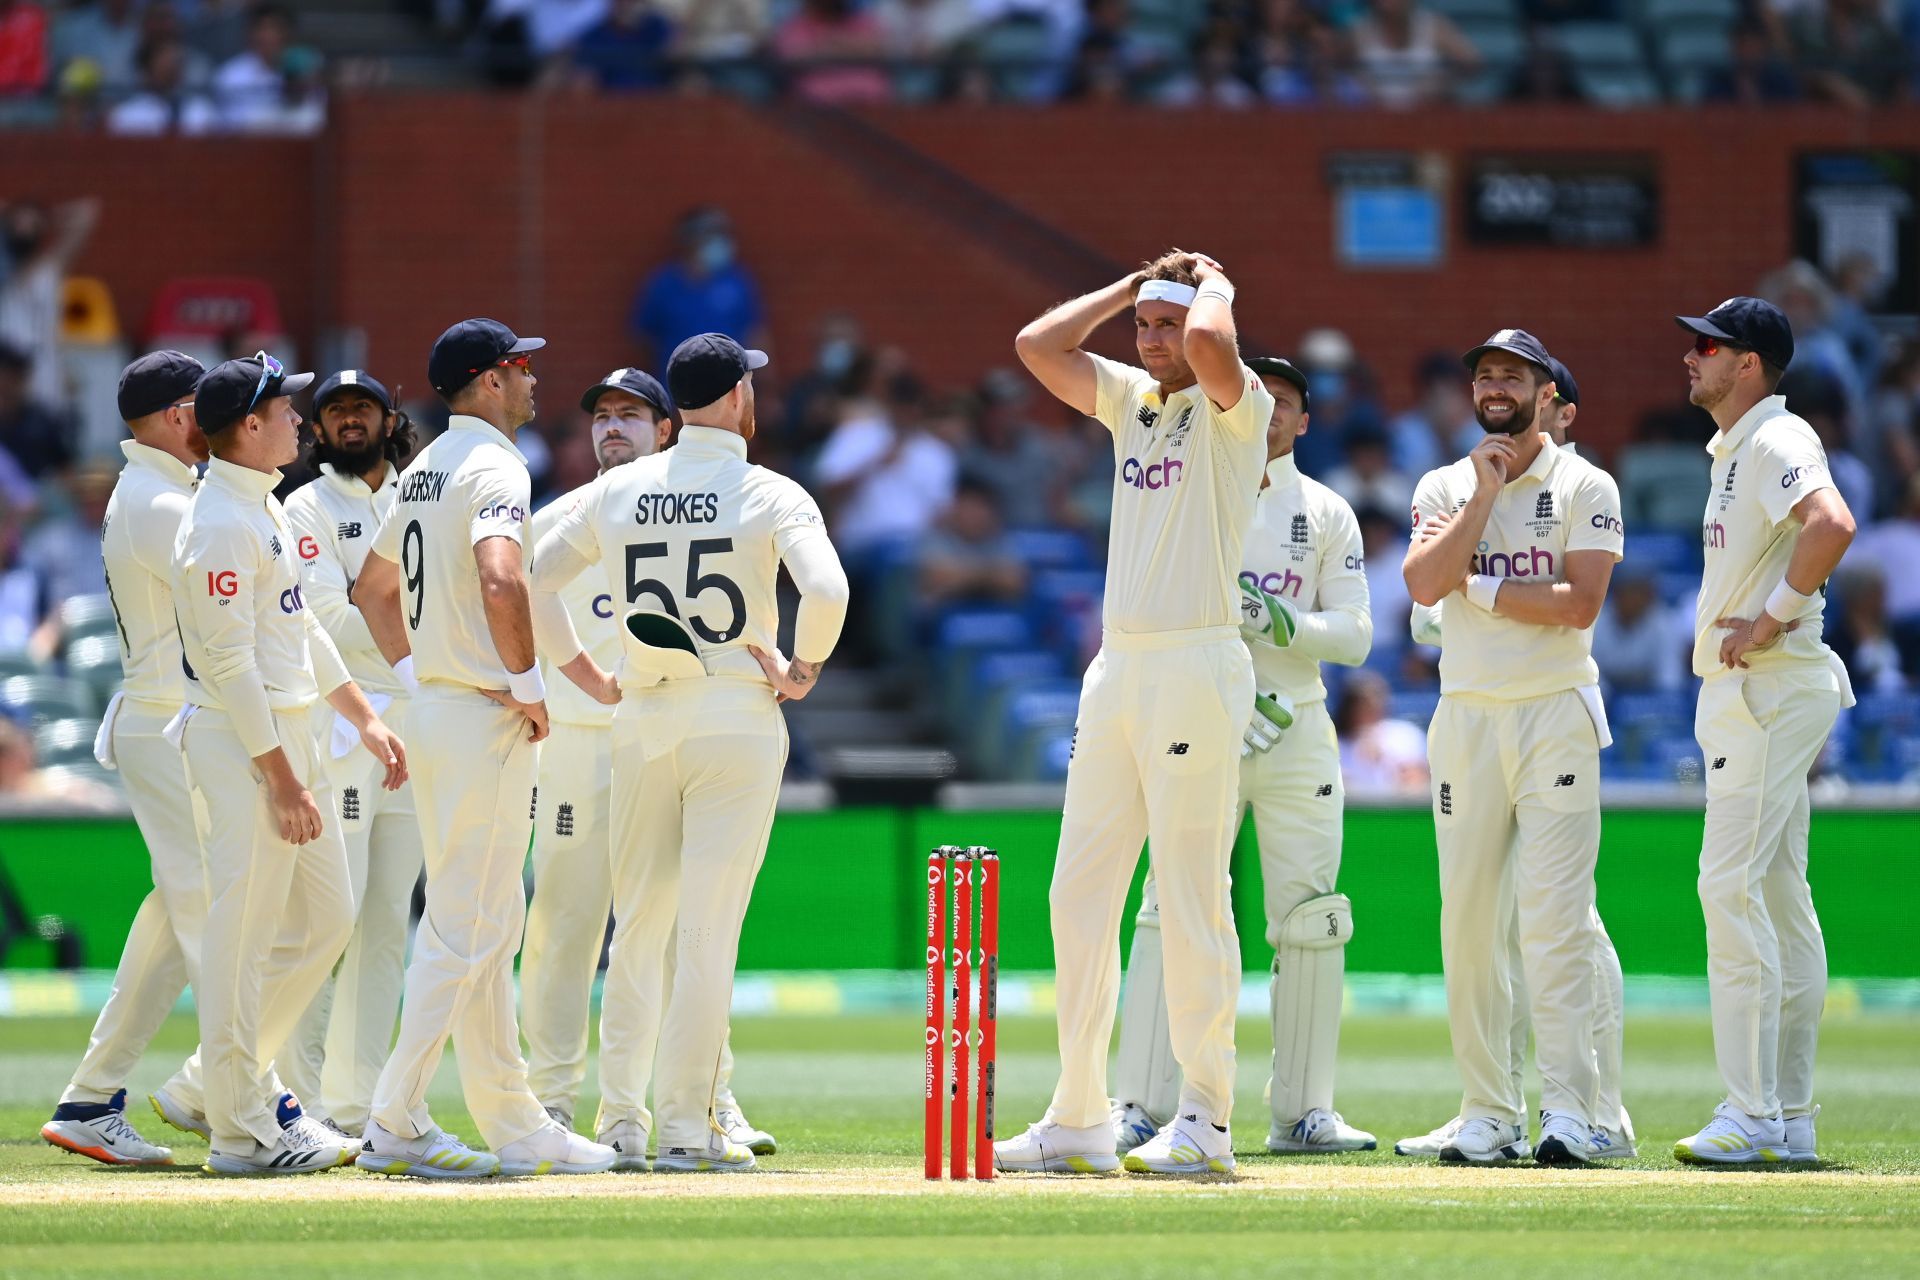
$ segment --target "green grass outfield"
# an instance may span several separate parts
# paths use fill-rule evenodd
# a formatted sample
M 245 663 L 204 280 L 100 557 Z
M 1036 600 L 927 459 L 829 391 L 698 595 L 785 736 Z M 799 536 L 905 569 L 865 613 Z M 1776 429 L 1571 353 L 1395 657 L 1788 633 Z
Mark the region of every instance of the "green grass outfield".
M 279 1180 L 227 1180 L 195 1173 L 205 1144 L 168 1131 L 141 1105 L 133 1117 L 149 1138 L 171 1142 L 182 1167 L 172 1171 L 109 1170 L 45 1146 L 36 1134 L 87 1035 L 83 1019 L 0 1019 L 0 1275 L 186 1277 L 503 1275 L 517 1277 L 641 1275 L 665 1267 L 679 1274 L 940 1277 L 1104 1275 L 1135 1277 L 1269 1274 L 1466 1276 L 1601 1271 L 1857 1277 L 1920 1273 L 1920 1019 L 1832 1018 L 1822 1039 L 1822 1163 L 1812 1170 L 1691 1170 L 1671 1161 L 1671 1142 L 1705 1121 L 1716 1098 L 1708 1024 L 1700 1017 L 1629 1019 L 1626 1085 L 1643 1155 L 1630 1165 L 1572 1172 L 1534 1168 L 1458 1169 L 1392 1157 L 1392 1138 L 1426 1130 L 1452 1113 L 1458 1096 L 1442 1022 L 1409 1016 L 1350 1018 L 1343 1029 L 1341 1105 L 1347 1117 L 1383 1138 L 1382 1152 L 1311 1160 L 1261 1155 L 1265 1023 L 1242 1022 L 1237 1177 L 1184 1184 L 1135 1178 L 1004 1177 L 991 1185 L 931 1186 L 920 1179 L 920 1027 L 912 1018 L 744 1018 L 735 1023 L 736 1089 L 756 1123 L 777 1133 L 783 1149 L 752 1176 L 611 1175 L 446 1185 L 377 1178 L 350 1170 Z M 1001 1024 L 1001 1129 L 1037 1119 L 1053 1082 L 1052 1024 L 1026 1019 Z M 157 1084 L 194 1042 L 193 1022 L 174 1017 L 135 1076 L 135 1090 Z M 471 1137 L 449 1059 L 435 1085 L 436 1118 Z

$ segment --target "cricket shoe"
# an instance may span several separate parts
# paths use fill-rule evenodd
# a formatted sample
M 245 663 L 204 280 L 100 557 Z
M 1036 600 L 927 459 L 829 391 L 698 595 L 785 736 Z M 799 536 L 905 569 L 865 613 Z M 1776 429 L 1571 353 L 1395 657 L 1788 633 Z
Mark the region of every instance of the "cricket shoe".
M 706 1145 L 697 1147 L 661 1146 L 654 1162 L 654 1171 L 679 1173 L 710 1172 L 730 1173 L 754 1171 L 757 1167 L 756 1157 L 748 1148 L 719 1133 L 713 1133 Z
M 1180 1175 L 1229 1174 L 1235 1170 L 1230 1134 L 1226 1127 L 1214 1125 L 1196 1112 L 1177 1116 L 1152 1139 L 1131 1151 L 1123 1159 L 1123 1167 L 1130 1172 Z
M 1064 1126 L 1044 1118 L 1016 1137 L 994 1142 L 994 1166 L 999 1172 L 1108 1173 L 1118 1168 L 1120 1161 L 1115 1151 L 1113 1133 L 1109 1124 L 1102 1124 L 1080 1128 Z
M 530 1135 L 502 1147 L 499 1153 L 499 1172 L 505 1176 L 524 1176 L 604 1173 L 612 1169 L 618 1157 L 617 1151 L 562 1127 L 549 1119 Z
M 1741 1164 L 1777 1162 L 1788 1158 L 1789 1153 L 1782 1119 L 1751 1117 L 1729 1102 L 1724 1102 L 1716 1108 L 1714 1119 L 1701 1131 L 1675 1144 L 1674 1157 L 1682 1162 L 1707 1164 Z
M 150 1104 L 160 1119 L 177 1130 L 210 1140 L 210 1127 L 204 1116 L 191 1110 L 161 1087 L 149 1095 Z
M 204 1168 L 209 1172 L 228 1175 L 272 1175 L 322 1172 L 337 1167 L 352 1158 L 353 1148 L 329 1135 L 318 1123 L 295 1115 L 291 1120 L 284 1121 L 278 1138 L 271 1144 L 261 1144 L 248 1137 L 231 1146 L 224 1146 L 216 1139 Z
M 772 1155 L 777 1152 L 777 1142 L 771 1133 L 755 1128 L 747 1119 L 737 1103 L 718 1106 L 715 1111 L 715 1122 L 730 1142 L 745 1147 L 755 1156 Z
M 1423 1135 L 1401 1139 L 1394 1144 L 1393 1151 L 1397 1156 L 1420 1158 L 1438 1158 L 1441 1152 L 1458 1134 L 1464 1122 L 1463 1117 L 1457 1115 L 1443 1125 Z
M 611 1148 L 617 1155 L 613 1166 L 614 1171 L 647 1172 L 652 1168 L 647 1153 L 649 1134 L 647 1129 L 635 1121 L 627 1120 L 618 1122 L 598 1133 L 597 1140 L 600 1144 Z
M 356 1167 L 372 1173 L 446 1180 L 475 1179 L 495 1175 L 501 1169 L 501 1160 L 491 1153 L 473 1150 L 454 1135 L 435 1126 L 419 1137 L 405 1138 L 391 1133 L 370 1119 L 355 1158 Z
M 1784 1119 L 1784 1137 L 1788 1149 L 1787 1160 L 1795 1162 L 1813 1162 L 1818 1160 L 1815 1127 L 1815 1121 L 1821 1108 L 1817 1104 L 1810 1113 Z
M 1376 1149 L 1377 1141 L 1374 1135 L 1348 1125 L 1339 1113 L 1314 1107 L 1284 1130 L 1276 1124 L 1270 1131 L 1265 1144 L 1268 1151 L 1274 1154 L 1351 1152 Z
M 1541 1136 L 1534 1152 L 1536 1163 L 1546 1166 L 1574 1166 L 1588 1164 L 1593 1157 L 1592 1126 L 1564 1112 L 1542 1111 L 1541 1116 Z
M 1162 1126 L 1139 1104 L 1115 1099 L 1110 1101 L 1112 1131 L 1116 1150 L 1121 1154 L 1125 1154 L 1153 1138 Z
M 291 1091 L 282 1094 L 276 1106 L 276 1120 L 283 1131 L 298 1134 L 306 1145 L 327 1147 L 333 1150 L 335 1166 L 352 1163 L 359 1152 L 360 1140 L 328 1123 L 324 1123 L 305 1113 L 296 1096 Z
M 1521 1125 L 1504 1123 L 1488 1117 L 1463 1118 L 1456 1134 L 1444 1144 L 1439 1154 L 1441 1161 L 1450 1163 L 1495 1164 L 1526 1159 L 1532 1154 L 1525 1127 Z
M 149 1144 L 124 1117 L 126 1092 L 123 1087 L 106 1103 L 60 1103 L 51 1119 L 41 1129 L 42 1138 L 56 1147 L 111 1165 L 160 1166 L 173 1164 L 170 1148 Z
M 1600 1125 L 1594 1126 L 1590 1133 L 1591 1160 L 1624 1160 L 1637 1158 L 1637 1141 L 1630 1117 L 1622 1108 L 1619 1128 Z
M 556 1105 L 547 1105 L 543 1109 L 546 1115 L 563 1129 L 572 1130 L 574 1121 L 572 1114 L 566 1109 Z

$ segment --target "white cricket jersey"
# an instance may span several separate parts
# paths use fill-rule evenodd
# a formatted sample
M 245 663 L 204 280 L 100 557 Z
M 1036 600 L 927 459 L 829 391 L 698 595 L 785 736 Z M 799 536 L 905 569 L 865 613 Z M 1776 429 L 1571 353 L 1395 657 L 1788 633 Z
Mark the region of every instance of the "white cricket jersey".
M 1834 487 L 1823 448 L 1809 423 L 1787 410 L 1785 398 L 1776 394 L 1755 404 L 1729 431 L 1717 432 L 1706 448 L 1712 457 L 1711 484 L 1703 522 L 1704 569 L 1697 605 L 1693 673 L 1702 677 L 1730 674 L 1719 659 L 1720 647 L 1728 632 L 1713 625 L 1722 617 L 1756 618 L 1768 597 L 1783 579 L 1802 527 L 1791 511 L 1808 493 Z M 1751 671 L 1827 664 L 1829 651 L 1823 640 L 1824 583 L 1818 603 L 1799 619 L 1799 627 L 1765 648 L 1749 652 L 1744 659 Z
M 1239 608 L 1235 581 L 1265 462 L 1265 435 L 1274 401 L 1253 372 L 1241 366 L 1245 390 L 1231 410 L 1220 410 L 1197 384 L 1162 400 L 1155 380 L 1142 369 L 1092 355 L 1096 377 L 1095 417 L 1112 432 L 1116 463 L 1103 620 L 1106 629 L 1122 633 L 1146 633 L 1239 625 Z
M 615 671 L 621 659 L 621 623 L 615 612 L 613 594 L 601 574 L 581 573 L 569 581 L 557 593 L 571 620 L 582 646 L 602 670 Z M 594 700 L 577 687 L 547 656 L 541 656 L 550 717 L 554 722 L 610 728 L 615 708 Z M 558 498 L 533 516 L 531 538 L 532 546 L 557 525 L 561 514 L 585 497 L 592 482 Z
M 333 640 L 356 684 L 364 690 L 395 696 L 405 693 L 400 681 L 379 650 L 359 609 L 350 601 L 350 594 L 377 532 L 394 504 L 399 472 L 388 464 L 380 488 L 372 489 L 359 476 L 336 471 L 331 464 L 321 464 L 321 475 L 289 496 L 285 504 L 286 516 L 294 531 L 299 570 L 308 605 Z
M 1529 582 L 1564 582 L 1569 552 L 1604 549 L 1619 560 L 1625 541 L 1617 487 L 1608 473 L 1547 442 L 1527 470 L 1503 485 L 1469 567 L 1472 573 Z M 1447 596 L 1440 668 L 1442 694 L 1471 694 L 1505 700 L 1527 699 L 1598 684 L 1598 669 L 1591 656 L 1592 628 L 1552 627 L 1520 622 L 1478 607 L 1458 589 Z M 1412 516 L 1416 536 L 1422 519 L 1463 508 L 1476 489 L 1473 461 L 1468 457 L 1427 473 L 1416 488 Z
M 824 536 L 822 517 L 814 500 L 793 480 L 746 461 L 746 442 L 733 432 L 687 424 L 674 448 L 615 467 L 577 492 L 580 496 L 560 513 L 555 530 L 566 543 L 602 571 L 578 576 L 613 597 L 616 615 L 638 606 L 673 613 L 687 623 L 709 675 L 737 677 L 765 683 L 765 676 L 746 646 L 774 652 L 779 619 L 775 585 L 779 566 L 800 543 Z M 622 648 L 638 647 L 621 625 L 618 631 Z
M 293 533 L 272 490 L 282 478 L 280 472 L 259 472 L 214 458 L 192 499 L 175 540 L 173 586 L 185 658 L 186 700 L 196 706 L 227 709 L 250 756 L 263 754 L 279 743 L 271 725 L 251 719 L 235 685 L 258 679 L 272 711 L 293 712 L 305 709 L 349 679 L 329 638 L 307 608 L 294 561 Z
M 530 508 L 530 480 L 523 455 L 505 435 L 480 418 L 456 414 L 450 418 L 448 430 L 424 448 L 400 477 L 394 507 L 374 540 L 373 551 L 400 566 L 403 616 L 408 627 L 416 677 L 420 683 L 447 683 L 478 689 L 506 689 L 508 673 L 494 645 L 481 594 L 474 548 L 488 537 L 507 537 L 522 545 Z
M 1298 611 L 1298 627 L 1293 643 L 1283 649 L 1261 642 L 1249 643 L 1259 690 L 1280 693 L 1298 705 L 1326 698 L 1320 670 L 1321 660 L 1359 666 L 1371 647 L 1372 627 L 1361 537 L 1356 518 L 1348 503 L 1327 486 L 1301 473 L 1291 452 L 1267 463 L 1268 486 L 1260 490 L 1243 552 L 1240 578 L 1291 604 Z
M 184 696 L 181 638 L 173 600 L 173 547 L 198 479 L 193 469 L 161 450 L 128 439 L 120 444 L 128 462 L 116 483 L 105 512 L 101 534 L 108 593 L 116 616 L 123 670 L 123 691 L 129 699 L 178 707 Z

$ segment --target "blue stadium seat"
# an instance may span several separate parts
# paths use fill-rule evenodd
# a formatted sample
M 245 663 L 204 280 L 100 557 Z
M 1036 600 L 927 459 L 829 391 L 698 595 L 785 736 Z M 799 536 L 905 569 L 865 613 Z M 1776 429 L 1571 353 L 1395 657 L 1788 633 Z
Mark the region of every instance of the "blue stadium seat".
M 1027 527 L 1008 530 L 1006 537 L 1020 559 L 1032 569 L 1055 569 L 1074 570 L 1086 568 L 1090 562 L 1088 547 L 1083 537 L 1074 530 L 1046 527 Z
M 1070 729 L 1065 731 L 1056 731 L 1042 738 L 1038 745 L 1036 781 L 1065 781 L 1073 747 L 1073 735 Z
M 1064 665 L 1057 654 L 1044 650 L 994 651 L 974 656 L 961 701 L 946 708 L 948 722 L 967 745 L 974 761 L 987 762 L 1005 747 L 997 738 L 1006 704 L 1020 689 L 1065 678 Z
M 1650 569 L 1658 574 L 1686 573 L 1691 575 L 1696 586 L 1702 562 L 1702 552 L 1698 536 L 1670 531 L 1654 531 L 1627 533 L 1623 553 L 1624 561 L 1642 569 Z
M 1074 657 L 1083 624 L 1097 625 L 1104 595 L 1105 573 L 1097 569 L 1049 569 L 1036 572 L 1030 581 L 1027 608 L 1029 622 L 1037 638 L 1066 657 Z
M 1070 734 L 1077 715 L 1080 687 L 1078 681 L 1058 680 L 1036 683 L 1020 690 L 1008 699 L 1000 722 L 998 738 L 1004 746 L 995 759 L 984 762 L 991 773 L 1000 779 L 1029 779 L 1039 776 L 1040 764 L 1048 741 L 1064 733 Z
M 1437 691 L 1403 691 L 1391 694 L 1388 703 L 1388 715 L 1392 718 L 1409 721 L 1418 725 L 1423 729 L 1429 727 L 1440 696 Z
M 963 607 L 948 611 L 941 617 L 935 630 L 937 648 L 943 652 L 971 650 L 1028 648 L 1032 639 L 1032 628 L 1023 613 L 1010 609 Z

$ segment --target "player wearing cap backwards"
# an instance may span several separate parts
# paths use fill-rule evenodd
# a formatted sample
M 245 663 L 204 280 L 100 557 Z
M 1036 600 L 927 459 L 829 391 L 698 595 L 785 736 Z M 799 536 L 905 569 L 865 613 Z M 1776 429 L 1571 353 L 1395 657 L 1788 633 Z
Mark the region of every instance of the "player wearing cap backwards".
M 1225 1172 L 1234 1167 L 1229 1128 L 1234 1072 L 1233 1028 L 1241 964 L 1229 898 L 1228 864 L 1239 815 L 1239 755 L 1256 692 L 1253 665 L 1239 632 L 1242 548 L 1259 489 L 1274 398 L 1238 357 L 1231 284 L 1216 261 L 1176 250 L 1097 292 L 1070 301 L 1025 326 L 1015 344 L 1022 361 L 1058 399 L 1102 422 L 1113 435 L 1116 469 L 1102 648 L 1085 675 L 1069 768 L 1059 852 L 1050 892 L 1062 1072 L 1047 1114 L 1024 1133 L 995 1145 L 996 1166 L 1004 1170 L 1102 1172 L 1118 1165 L 1105 1066 L 1119 985 L 1118 928 L 1127 888 L 1146 839 L 1158 893 L 1171 1045 L 1184 1079 L 1175 1114 L 1157 1135 L 1125 1155 L 1129 1170 L 1168 1173 Z M 1095 328 L 1131 306 L 1140 368 L 1110 361 L 1082 349 Z
M 368 756 L 354 749 L 350 724 L 336 718 L 327 763 L 348 860 L 356 927 L 337 971 L 310 1006 L 279 1066 L 283 1078 L 316 1118 L 343 1135 L 358 1138 L 365 1125 L 377 1077 L 388 1055 L 400 1000 L 411 899 L 424 860 L 411 785 L 383 790 Z M 314 393 L 312 459 L 321 474 L 289 496 L 285 511 L 295 533 L 302 583 L 308 606 L 333 640 L 349 672 L 385 722 L 397 732 L 411 734 L 406 717 L 411 664 L 388 666 L 350 595 L 374 537 L 395 499 L 400 464 L 414 449 L 413 425 L 395 407 L 385 386 L 365 371 L 348 369 L 328 377 Z
M 409 708 L 420 767 L 415 792 L 427 873 L 426 904 L 405 978 L 401 1020 L 393 1052 L 379 1075 L 358 1164 L 374 1172 L 436 1178 L 605 1172 L 616 1154 L 552 1121 L 528 1086 L 513 1002 L 512 963 L 521 941 L 526 905 L 521 876 L 530 830 L 538 744 L 548 733 L 545 688 L 535 657 L 523 543 L 530 502 L 530 476 L 511 436 L 534 417 L 532 355 L 545 340 L 520 337 L 490 318 L 455 323 L 437 339 L 429 359 L 429 382 L 452 410 L 447 431 L 424 448 L 401 475 L 395 502 L 363 564 L 354 596 L 384 657 L 398 668 L 410 655 L 419 689 Z M 454 1043 L 465 1101 L 491 1153 L 475 1151 L 433 1123 L 425 1097 L 450 1033 Z
M 108 706 L 95 747 L 102 764 L 117 768 L 151 861 L 153 887 L 131 924 L 110 995 L 93 1028 L 91 1042 L 41 1136 L 54 1145 L 111 1164 L 171 1164 L 171 1150 L 146 1142 L 124 1118 L 125 1079 L 188 982 L 199 990 L 200 939 L 206 912 L 204 866 L 180 753 L 161 733 L 184 699 L 179 633 L 174 616 L 171 557 L 174 540 L 197 481 L 193 468 L 209 456 L 194 414 L 194 391 L 204 368 L 189 355 L 158 350 L 128 364 L 118 386 L 118 408 L 133 437 L 120 445 L 128 461 L 109 500 L 102 528 L 102 556 L 121 649 L 124 682 Z
M 1366 657 L 1373 634 L 1358 524 L 1348 504 L 1325 486 L 1299 473 L 1293 443 L 1308 430 L 1310 401 L 1305 375 L 1284 359 L 1261 356 L 1247 361 L 1275 402 L 1267 431 L 1267 469 L 1241 560 L 1242 634 L 1252 655 L 1259 689 L 1242 748 L 1240 795 L 1253 811 L 1261 859 L 1269 945 L 1276 949 L 1270 988 L 1274 1058 L 1268 1092 L 1272 1121 L 1266 1148 L 1277 1153 L 1318 1153 L 1373 1149 L 1374 1136 L 1346 1125 L 1332 1104 L 1346 942 L 1352 934 L 1351 903 L 1334 889 L 1340 859 L 1344 794 L 1333 725 L 1326 712 L 1320 660 L 1358 666 Z M 1157 886 L 1149 875 L 1129 957 L 1113 1111 L 1115 1141 L 1123 1153 L 1150 1139 L 1177 1104 L 1179 1077 L 1170 1042 L 1161 952 Z
M 174 546 L 173 591 L 182 642 L 187 704 L 173 728 L 185 751 L 188 776 L 208 815 L 202 838 L 210 903 L 203 935 L 198 1005 L 211 1171 L 232 1174 L 312 1172 L 352 1159 L 353 1147 L 283 1100 L 276 1116 L 271 1065 L 348 941 L 352 926 L 351 892 L 341 830 L 328 819 L 334 800 L 325 765 L 332 708 L 352 724 L 362 745 L 378 762 L 381 785 L 397 789 L 407 778 L 406 752 L 351 679 L 329 637 L 306 606 L 295 563 L 294 534 L 272 490 L 298 452 L 298 416 L 288 398 L 311 382 L 311 374 L 286 375 L 278 361 L 263 353 L 218 365 L 203 376 L 195 392 L 197 418 L 213 456 L 183 518 Z
M 1598 752 L 1608 741 L 1590 634 L 1623 544 L 1617 489 L 1606 473 L 1555 447 L 1539 424 L 1554 400 L 1550 358 L 1532 334 L 1505 328 L 1468 353 L 1477 418 L 1488 436 L 1466 459 L 1426 474 L 1417 487 L 1404 573 L 1413 601 L 1430 606 L 1447 599 L 1440 700 L 1428 737 L 1442 898 L 1441 939 L 1454 1052 L 1464 1083 L 1460 1129 L 1440 1153 L 1442 1160 L 1492 1164 L 1529 1154 L 1525 1100 L 1513 1092 L 1509 1060 L 1513 996 L 1503 956 L 1515 913 L 1542 1084 L 1542 1126 L 1536 1157 L 1542 1164 L 1583 1163 L 1593 1158 L 1592 1128 L 1596 1107 L 1594 878 L 1600 831 Z M 1451 518 L 1430 538 L 1420 536 L 1425 525 L 1445 514 Z
M 1623 976 L 1619 957 L 1595 908 L 1592 921 L 1595 932 L 1596 1019 L 1593 1034 L 1597 1081 L 1596 1108 L 1591 1138 L 1591 1159 L 1631 1159 L 1638 1153 L 1630 1117 L 1622 1102 L 1623 1016 Z M 1530 1025 L 1520 947 L 1517 907 L 1497 962 L 1504 966 L 1510 997 L 1508 1062 L 1511 1096 L 1524 1097 L 1523 1076 Z M 1573 455 L 1578 451 L 1568 437 L 1578 412 L 1579 391 L 1571 372 L 1557 357 L 1548 357 L 1555 390 L 1551 406 L 1541 416 L 1539 424 L 1556 446 Z M 1464 1119 L 1459 1115 L 1426 1134 L 1399 1140 L 1392 1148 L 1397 1156 L 1437 1157 L 1458 1133 Z M 1441 620 L 1444 603 L 1429 607 L 1415 603 L 1412 610 L 1412 637 L 1418 644 L 1443 645 Z M 1433 537 L 1451 518 L 1443 513 L 1421 524 L 1420 536 Z
M 1787 316 L 1767 301 L 1736 296 L 1699 318 L 1676 317 L 1696 340 L 1685 356 L 1692 403 L 1709 411 L 1719 429 L 1707 446 L 1714 462 L 1703 524 L 1704 568 L 1697 609 L 1693 672 L 1702 679 L 1695 730 L 1706 763 L 1706 809 L 1698 888 L 1705 917 L 1716 1059 L 1728 1093 L 1709 1124 L 1674 1147 L 1677 1158 L 1706 1164 L 1816 1159 L 1813 1069 L 1826 982 L 1824 945 L 1807 877 L 1810 816 L 1807 776 L 1842 708 L 1854 703 L 1846 671 L 1823 641 L 1824 588 L 1854 536 L 1854 518 L 1833 483 L 1819 438 L 1773 391 L 1794 352 Z
M 613 718 L 613 878 L 615 930 L 603 1003 L 600 1131 L 620 1142 L 624 1157 L 642 1168 L 649 1121 L 657 1122 L 658 1171 L 752 1170 L 756 1157 L 719 1124 L 720 1082 L 738 943 L 752 887 L 766 849 L 789 742 L 777 702 L 810 693 L 841 632 L 848 599 L 847 580 L 813 500 L 796 482 L 745 461 L 756 418 L 752 374 L 767 358 L 717 333 L 684 340 L 671 356 L 666 381 L 684 422 L 675 448 L 608 471 L 569 504 L 535 549 L 534 584 L 544 650 L 599 670 L 581 644 L 558 594 L 595 563 L 591 581 L 612 596 L 624 619 L 621 697 Z M 778 653 L 777 573 L 784 564 L 800 595 L 791 661 Z M 659 1012 L 668 947 L 675 953 L 663 1017 Z M 656 1105 L 652 1116 L 644 1106 L 650 1063 Z

